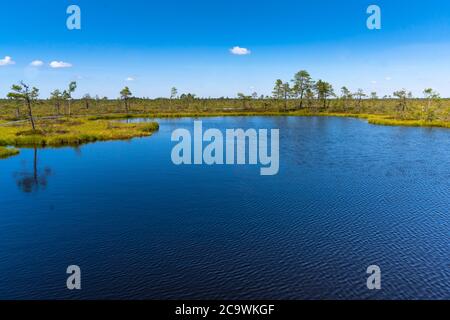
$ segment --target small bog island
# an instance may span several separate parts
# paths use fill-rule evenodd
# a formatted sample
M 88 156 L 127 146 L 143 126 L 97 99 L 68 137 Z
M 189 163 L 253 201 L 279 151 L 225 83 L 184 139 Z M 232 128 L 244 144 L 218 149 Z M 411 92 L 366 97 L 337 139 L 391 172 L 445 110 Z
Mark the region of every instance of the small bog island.
M 180 1 L 70 1 L 3 1 L 0 13 L 0 241 L 0 300 L 156 300 L 146 312 L 156 319 L 230 317 L 282 318 L 282 300 L 450 300 L 450 37 L 450 1 L 317 1 L 295 0 L 269 1 Z M 295 313 L 304 306 L 289 303 Z M 155 316 L 157 307 L 164 309 L 161 317 Z

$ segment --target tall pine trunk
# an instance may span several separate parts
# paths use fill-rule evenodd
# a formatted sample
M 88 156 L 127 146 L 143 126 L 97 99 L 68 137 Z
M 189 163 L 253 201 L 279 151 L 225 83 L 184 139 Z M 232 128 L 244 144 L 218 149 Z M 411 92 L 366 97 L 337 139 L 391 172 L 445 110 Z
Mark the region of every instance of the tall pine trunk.
M 35 124 L 32 112 L 31 102 L 28 98 L 26 102 L 27 102 L 28 112 L 29 117 L 32 127 L 33 131 L 35 131 L 36 130 L 35 125 Z

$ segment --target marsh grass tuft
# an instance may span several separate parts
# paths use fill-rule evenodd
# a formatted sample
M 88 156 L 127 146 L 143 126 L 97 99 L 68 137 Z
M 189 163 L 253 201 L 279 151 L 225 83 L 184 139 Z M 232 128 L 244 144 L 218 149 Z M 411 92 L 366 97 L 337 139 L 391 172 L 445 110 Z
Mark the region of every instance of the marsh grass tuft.
M 0 147 L 0 159 L 4 159 L 9 157 L 14 156 L 20 153 L 20 150 L 19 150 L 15 148 L 10 148 Z

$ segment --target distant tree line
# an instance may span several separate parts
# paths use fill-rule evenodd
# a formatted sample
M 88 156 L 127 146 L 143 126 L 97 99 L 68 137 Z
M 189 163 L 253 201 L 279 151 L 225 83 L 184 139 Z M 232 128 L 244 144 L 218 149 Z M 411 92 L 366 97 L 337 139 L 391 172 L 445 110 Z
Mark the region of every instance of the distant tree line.
M 406 119 L 419 119 L 427 121 L 439 120 L 450 121 L 450 101 L 446 99 L 441 99 L 439 93 L 430 88 L 424 89 L 422 98 L 414 98 L 411 92 L 404 89 L 393 92 L 392 96 L 386 96 L 379 98 L 376 92 L 365 93 L 361 88 L 352 93 L 345 85 L 337 93 L 331 84 L 321 79 L 315 81 L 305 69 L 295 73 L 291 81 L 276 80 L 272 92 L 271 96 L 258 95 L 255 91 L 250 96 L 239 92 L 236 98 L 201 98 L 192 93 L 180 93 L 176 87 L 171 88 L 169 98 L 160 98 L 154 99 L 134 97 L 129 87 L 123 88 L 119 93 L 119 99 L 111 100 L 106 97 L 101 98 L 97 95 L 86 94 L 80 99 L 74 99 L 73 95 L 77 88 L 77 82 L 70 82 L 66 89 L 62 90 L 57 89 L 51 92 L 49 99 L 39 100 L 39 88 L 31 87 L 23 82 L 13 85 L 6 98 L 14 104 L 5 103 L 5 100 L 0 100 L 0 117 L 5 118 L 6 110 L 13 109 L 15 114 L 7 117 L 18 119 L 28 118 L 33 130 L 36 130 L 35 115 L 35 108 L 38 116 L 70 117 L 74 114 L 79 115 L 92 115 L 110 113 L 141 113 L 214 112 L 245 111 L 256 112 L 308 112 L 312 113 L 327 112 L 387 114 L 397 118 Z M 26 106 L 26 113 L 21 113 L 21 106 Z

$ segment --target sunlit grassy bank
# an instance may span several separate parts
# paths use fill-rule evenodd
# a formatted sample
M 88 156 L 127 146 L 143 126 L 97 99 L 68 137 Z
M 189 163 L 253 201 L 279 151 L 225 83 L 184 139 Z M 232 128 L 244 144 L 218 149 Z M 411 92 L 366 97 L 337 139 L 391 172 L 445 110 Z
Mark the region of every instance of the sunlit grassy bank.
M 132 118 L 168 118 L 191 117 L 246 116 L 322 116 L 351 117 L 368 119 L 369 123 L 380 125 L 420 126 L 435 127 L 450 127 L 450 99 L 428 97 L 427 99 L 415 99 L 406 96 L 402 98 L 367 98 L 363 99 L 350 96 L 323 99 L 315 98 L 296 99 L 262 98 L 252 98 L 246 97 L 241 99 L 225 98 L 198 98 L 194 96 L 181 97 L 173 99 L 160 98 L 156 99 L 130 98 L 125 100 L 98 99 L 88 98 L 70 100 L 70 108 L 68 101 L 49 99 L 35 100 L 32 105 L 33 116 L 38 119 L 67 117 L 88 120 L 110 120 Z M 29 114 L 25 105 L 16 101 L 0 99 L 0 124 L 10 121 L 29 121 Z
M 0 147 L 0 159 L 8 158 L 9 157 L 14 156 L 20 153 L 20 151 L 18 149 L 14 148 L 10 148 Z
M 91 120 L 79 118 L 75 119 L 64 118 L 55 120 L 42 120 L 37 122 L 37 127 L 36 131 L 32 131 L 28 123 L 21 123 L 13 125 L 0 126 L 0 146 L 14 146 L 18 147 L 33 146 L 43 147 L 48 146 L 55 147 L 69 145 L 78 145 L 91 142 L 113 140 L 123 140 L 150 135 L 160 127 L 157 123 L 136 123 L 132 124 L 101 120 Z

